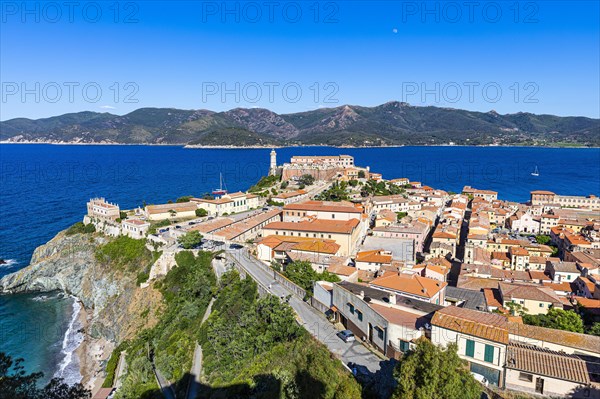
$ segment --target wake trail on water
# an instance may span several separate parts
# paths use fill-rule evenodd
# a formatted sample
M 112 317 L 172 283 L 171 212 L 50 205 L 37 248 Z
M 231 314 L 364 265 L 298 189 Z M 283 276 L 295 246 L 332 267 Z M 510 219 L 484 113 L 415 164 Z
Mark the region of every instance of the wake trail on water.
M 76 350 L 82 342 L 84 337 L 80 330 L 82 326 L 78 319 L 78 316 L 81 309 L 81 305 L 75 296 L 70 296 L 73 300 L 73 313 L 63 340 L 61 354 L 65 356 L 60 363 L 54 377 L 62 378 L 66 384 L 72 385 L 81 382 L 82 378 L 79 367 L 79 360 L 75 352 Z

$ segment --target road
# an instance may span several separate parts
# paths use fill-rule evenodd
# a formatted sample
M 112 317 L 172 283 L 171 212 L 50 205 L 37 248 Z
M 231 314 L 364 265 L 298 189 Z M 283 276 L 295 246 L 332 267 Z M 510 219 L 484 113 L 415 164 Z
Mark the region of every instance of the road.
M 340 358 L 346 364 L 351 362 L 367 368 L 370 372 L 375 373 L 380 370 L 380 364 L 382 360 L 358 342 L 346 343 L 337 336 L 338 331 L 333 326 L 322 314 L 307 303 L 292 295 L 291 291 L 274 280 L 272 276 L 258 260 L 248 254 L 247 249 L 228 249 L 227 253 L 229 257 L 240 264 L 251 276 L 254 280 L 268 289 L 274 295 L 281 297 L 291 296 L 289 303 L 296 312 L 303 326 L 318 340 L 327 346 L 329 350 Z
M 176 396 L 173 388 L 171 384 L 160 372 L 153 364 L 153 368 L 155 373 L 156 378 L 162 393 L 165 398 L 166 399 L 176 399 Z

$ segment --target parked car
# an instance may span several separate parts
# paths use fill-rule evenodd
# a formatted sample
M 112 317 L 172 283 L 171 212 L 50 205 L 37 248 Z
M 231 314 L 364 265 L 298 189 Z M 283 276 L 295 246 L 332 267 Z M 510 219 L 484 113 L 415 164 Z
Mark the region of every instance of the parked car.
M 239 249 L 243 248 L 243 246 L 239 244 L 231 243 L 233 244 L 230 244 L 229 248 L 232 249 Z
M 476 380 L 485 386 L 488 386 L 488 380 L 482 375 L 477 373 L 471 372 L 475 380 Z
M 355 337 L 351 330 L 344 330 L 342 331 L 340 331 L 337 335 L 345 342 L 350 342 L 355 341 Z

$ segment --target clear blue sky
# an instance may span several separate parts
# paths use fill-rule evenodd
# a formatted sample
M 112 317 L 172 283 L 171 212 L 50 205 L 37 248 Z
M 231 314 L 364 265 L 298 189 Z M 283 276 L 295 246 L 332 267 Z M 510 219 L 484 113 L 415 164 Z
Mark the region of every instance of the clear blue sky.
M 600 117 L 600 6 L 598 1 L 564 1 L 504 2 L 481 1 L 471 9 L 463 2 L 388 1 L 256 2 L 165 2 L 155 1 L 121 2 L 117 13 L 113 2 L 83 2 L 71 9 L 63 2 L 33 2 L 27 3 L 3 1 L 0 30 L 1 120 L 17 117 L 37 118 L 85 110 L 123 114 L 142 107 L 225 110 L 237 107 L 264 107 L 283 114 L 345 104 L 373 106 L 392 100 L 403 100 L 416 105 L 432 105 L 502 113 L 527 112 Z

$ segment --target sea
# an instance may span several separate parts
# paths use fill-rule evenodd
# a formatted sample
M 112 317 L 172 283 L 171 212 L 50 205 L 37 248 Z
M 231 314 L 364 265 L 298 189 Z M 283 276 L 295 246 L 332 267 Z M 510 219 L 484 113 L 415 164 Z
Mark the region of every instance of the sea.
M 101 196 L 127 210 L 145 204 L 162 203 L 186 195 L 200 196 L 218 187 L 221 173 L 228 191 L 246 190 L 268 171 L 270 149 L 243 148 L 239 149 L 200 149 L 177 146 L 6 144 L 0 144 L 0 258 L 6 262 L 0 266 L 0 276 L 16 271 L 28 265 L 35 248 L 47 242 L 57 233 L 83 218 L 88 199 Z M 408 147 L 376 148 L 290 147 L 276 149 L 278 165 L 288 161 L 292 155 L 353 155 L 358 166 L 369 166 L 371 171 L 380 173 L 387 179 L 405 177 L 432 187 L 460 193 L 464 185 L 498 191 L 500 199 L 522 202 L 528 201 L 530 190 L 540 189 L 575 195 L 600 195 L 600 148 L 464 147 L 460 146 Z M 71 383 L 79 381 L 78 360 L 74 351 L 81 339 L 76 317 L 80 306 L 75 299 L 59 292 L 0 296 L 0 352 L 23 358 L 26 371 L 44 371 L 46 379 L 59 375 Z M 539 176 L 531 175 L 537 166 Z

